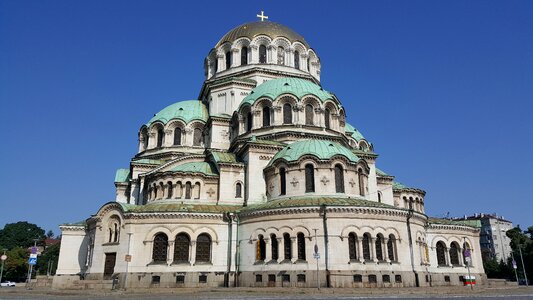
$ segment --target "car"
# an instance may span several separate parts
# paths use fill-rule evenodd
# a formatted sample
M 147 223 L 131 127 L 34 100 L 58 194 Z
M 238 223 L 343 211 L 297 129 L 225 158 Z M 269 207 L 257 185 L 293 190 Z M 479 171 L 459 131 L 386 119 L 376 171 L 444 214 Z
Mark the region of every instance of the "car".
M 7 281 L 0 283 L 0 286 L 3 287 L 14 287 L 16 286 L 15 282 Z

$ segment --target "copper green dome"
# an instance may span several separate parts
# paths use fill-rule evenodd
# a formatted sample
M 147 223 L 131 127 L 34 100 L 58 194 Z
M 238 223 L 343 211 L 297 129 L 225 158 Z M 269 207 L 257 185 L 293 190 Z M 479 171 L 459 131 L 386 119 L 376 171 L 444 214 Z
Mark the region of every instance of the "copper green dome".
M 207 162 L 191 162 L 183 164 L 182 164 L 175 167 L 170 170 L 171 172 L 192 173 L 199 173 L 210 176 L 217 176 L 218 174 L 214 166 Z
M 312 155 L 322 160 L 328 160 L 335 156 L 340 155 L 353 162 L 357 162 L 359 159 L 351 150 L 335 142 L 324 140 L 303 140 L 292 143 L 281 150 L 273 157 L 269 163 L 269 166 L 279 159 L 283 159 L 289 162 L 296 161 L 305 155 Z
M 259 21 L 242 24 L 234 28 L 222 37 L 215 47 L 216 48 L 226 42 L 234 43 L 233 42 L 242 37 L 246 37 L 252 39 L 257 36 L 262 35 L 266 35 L 273 39 L 280 37 L 285 37 L 292 43 L 297 41 L 302 43 L 305 47 L 309 48 L 309 46 L 305 40 L 302 36 L 291 29 L 281 24 L 269 21 Z
M 346 123 L 345 128 L 346 133 L 347 133 L 353 137 L 356 141 L 360 141 L 361 139 L 365 139 L 361 132 L 359 131 L 354 127 L 350 124 Z
M 196 120 L 206 122 L 208 118 L 208 111 L 205 105 L 201 101 L 197 100 L 188 100 L 175 103 L 166 107 L 162 110 L 155 114 L 153 118 L 145 125 L 150 126 L 154 122 L 159 121 L 166 125 L 171 119 L 179 119 L 187 123 Z
M 308 95 L 313 95 L 323 102 L 329 99 L 333 100 L 335 95 L 325 90 L 320 86 L 308 80 L 297 78 L 291 78 L 287 77 L 283 78 L 273 79 L 265 82 L 259 85 L 251 91 L 251 93 L 243 99 L 241 106 L 254 103 L 259 99 L 265 97 L 274 100 L 281 95 L 285 94 L 289 94 L 293 95 L 299 99 L 301 99 Z

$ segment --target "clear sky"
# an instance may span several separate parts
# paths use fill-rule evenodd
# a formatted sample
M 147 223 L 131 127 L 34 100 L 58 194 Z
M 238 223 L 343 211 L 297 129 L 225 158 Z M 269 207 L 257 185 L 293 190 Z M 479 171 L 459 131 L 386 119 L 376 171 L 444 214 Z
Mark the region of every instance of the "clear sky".
M 323 88 L 337 94 L 347 110 L 347 119 L 372 142 L 379 156 L 377 166 L 404 184 L 426 190 L 426 212 L 434 216 L 459 216 L 478 212 L 497 213 L 524 227 L 531 226 L 533 179 L 533 1 L 205 1 L 3 1 L 0 5 L 0 119 L 3 124 L 0 147 L 0 225 L 25 219 L 58 233 L 58 224 L 83 220 L 96 212 L 101 205 L 114 199 L 114 174 L 116 169 L 127 167 L 137 148 L 137 132 L 156 112 L 173 102 L 197 98 L 203 81 L 203 61 L 208 52 L 227 31 L 240 24 L 256 20 L 255 16 L 261 9 L 274 21 L 287 25 L 305 37 L 321 58 Z

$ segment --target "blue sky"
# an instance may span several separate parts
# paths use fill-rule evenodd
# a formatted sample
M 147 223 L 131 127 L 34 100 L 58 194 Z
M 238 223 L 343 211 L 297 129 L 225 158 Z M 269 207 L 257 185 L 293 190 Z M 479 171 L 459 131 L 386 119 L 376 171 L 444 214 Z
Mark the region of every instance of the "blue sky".
M 0 2 L 0 116 L 3 126 L 0 153 L 1 176 L 0 225 L 25 219 L 58 233 L 58 224 L 83 220 L 97 211 L 100 206 L 114 198 L 113 178 L 116 169 L 126 167 L 137 148 L 137 130 L 158 111 L 173 102 L 197 98 L 203 81 L 203 58 L 225 33 L 239 24 L 256 20 L 255 16 L 261 9 L 274 21 L 287 25 L 304 36 L 322 59 L 322 87 L 337 94 L 346 107 L 348 120 L 372 142 L 379 156 L 377 166 L 404 184 L 426 190 L 426 211 L 433 216 L 472 214 L 476 212 L 497 213 L 524 227 L 531 226 L 533 125 L 533 1 L 527 1 L 287 1 L 185 1 L 4 1 Z

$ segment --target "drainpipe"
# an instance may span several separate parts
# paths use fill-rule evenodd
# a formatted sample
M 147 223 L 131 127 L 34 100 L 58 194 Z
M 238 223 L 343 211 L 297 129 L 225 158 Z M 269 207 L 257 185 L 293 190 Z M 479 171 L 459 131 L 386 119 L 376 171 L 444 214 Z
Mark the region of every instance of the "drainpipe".
M 230 276 L 232 260 L 231 256 L 232 248 L 232 217 L 233 217 L 232 213 L 227 212 L 225 215 L 226 220 L 227 218 L 228 226 L 228 240 L 227 261 L 227 269 L 226 273 L 224 277 L 224 287 L 229 287 L 230 285 L 229 280 L 230 282 Z
M 239 277 L 240 255 L 240 249 L 239 230 L 239 225 L 240 219 L 238 215 L 239 214 L 234 214 L 234 219 L 236 223 L 236 251 L 235 255 L 236 257 L 235 261 L 236 267 L 235 265 L 234 283 L 234 287 L 240 286 L 239 285 L 238 281 Z
M 419 280 L 418 275 L 415 269 L 414 262 L 414 256 L 412 238 L 410 222 L 410 220 L 414 214 L 413 210 L 411 202 L 410 204 L 407 216 L 407 223 L 406 221 L 408 233 L 408 238 L 410 253 L 411 265 L 415 278 L 415 283 L 416 287 L 419 287 Z
M 329 245 L 327 221 L 326 205 L 322 203 L 321 208 L 323 221 L 324 241 L 324 255 L 325 261 L 326 281 L 326 287 L 331 287 L 330 281 L 329 260 L 329 254 L 328 247 L 329 249 L 328 243 Z

